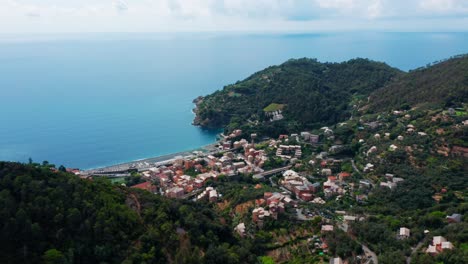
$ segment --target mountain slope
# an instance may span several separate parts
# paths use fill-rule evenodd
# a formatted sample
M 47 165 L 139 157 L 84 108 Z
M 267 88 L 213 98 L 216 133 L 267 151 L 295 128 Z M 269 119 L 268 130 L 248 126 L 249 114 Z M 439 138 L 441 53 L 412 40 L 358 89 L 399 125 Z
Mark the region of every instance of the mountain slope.
M 447 60 L 428 67 L 412 71 L 397 80 L 382 88 L 377 90 L 371 94 L 370 109 L 374 111 L 384 110 L 399 109 L 403 106 L 415 106 L 430 103 L 450 107 L 457 103 L 463 102 L 468 96 L 468 55 L 462 55 Z
M 113 185 L 103 180 L 91 181 L 81 179 L 73 175 L 53 172 L 47 167 L 14 163 L 0 162 L 0 258 L 2 263 L 122 263 L 198 263 L 220 260 L 225 263 L 252 262 L 255 258 L 248 249 L 237 245 L 237 241 L 232 235 L 230 227 L 220 222 L 220 217 L 206 205 L 168 199 L 145 192 Z
M 223 89 L 205 97 L 198 101 L 196 110 L 197 116 L 194 123 L 203 127 L 212 128 L 218 128 L 228 125 L 232 128 L 248 120 L 254 122 L 258 121 L 262 122 L 270 120 L 264 109 L 273 104 L 274 106 L 281 105 L 286 122 L 293 122 L 302 127 L 315 127 L 344 120 L 349 117 L 350 103 L 353 96 L 367 97 L 372 91 L 385 85 L 392 79 L 400 75 L 400 71 L 385 64 L 364 59 L 355 59 L 340 63 L 321 63 L 316 60 L 303 58 L 290 60 L 278 66 L 273 66 L 254 74 L 243 81 L 227 86 Z

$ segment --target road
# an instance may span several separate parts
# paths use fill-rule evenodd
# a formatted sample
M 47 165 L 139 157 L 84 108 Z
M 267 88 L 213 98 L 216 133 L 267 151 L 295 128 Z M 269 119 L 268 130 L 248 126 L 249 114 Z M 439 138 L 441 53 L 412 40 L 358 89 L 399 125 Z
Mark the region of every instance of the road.
M 411 252 L 410 256 L 407 257 L 406 262 L 408 264 L 412 263 L 411 262 L 411 256 L 415 254 L 424 244 L 425 240 L 425 239 L 424 237 L 417 245 L 416 247 L 412 248 L 412 252 Z
M 376 254 L 372 251 L 365 245 L 359 242 L 355 236 L 354 235 L 350 235 L 351 238 L 359 244 L 360 244 L 366 256 L 371 256 L 371 258 L 364 264 L 378 264 L 378 258 Z M 346 232 L 345 230 L 344 230 L 342 225 L 338 225 L 338 227 L 342 229 L 342 230 Z
M 266 171 L 253 175 L 253 177 L 262 177 L 267 176 L 278 173 L 284 171 L 285 171 L 291 168 L 293 166 L 291 165 L 283 167 L 275 169 L 274 169 L 267 171 Z
M 296 210 L 296 216 L 297 220 L 305 221 L 312 220 L 310 219 L 302 213 L 303 209 L 304 208 L 299 208 L 297 209 Z
M 359 170 L 355 164 L 354 160 L 352 158 L 351 163 L 353 168 L 355 172 L 360 173 L 360 171 Z
M 378 259 L 377 255 L 366 246 L 367 245 L 361 244 L 362 248 L 365 253 L 366 256 L 369 256 L 370 254 L 371 258 L 365 263 L 369 264 L 371 263 L 375 264 L 378 264 Z M 358 240 L 357 242 L 359 243 Z M 370 262 L 371 261 L 373 262 Z

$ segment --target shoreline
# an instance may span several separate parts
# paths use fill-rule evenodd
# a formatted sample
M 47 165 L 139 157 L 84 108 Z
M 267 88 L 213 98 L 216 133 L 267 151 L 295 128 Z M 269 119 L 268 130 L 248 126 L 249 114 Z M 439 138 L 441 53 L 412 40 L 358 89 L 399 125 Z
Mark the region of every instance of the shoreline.
M 167 163 L 175 158 L 180 156 L 185 157 L 194 155 L 193 152 L 200 151 L 205 153 L 209 153 L 213 152 L 217 150 L 216 145 L 220 143 L 217 139 L 214 143 L 206 145 L 193 149 L 172 153 L 151 157 L 134 160 L 115 164 L 111 165 L 93 168 L 82 170 L 83 174 L 102 173 L 112 173 L 118 171 L 122 171 L 127 170 L 131 168 L 135 168 L 140 169 L 158 166 L 162 165 L 161 163 Z
M 217 150 L 216 145 L 220 143 L 219 138 L 221 134 L 217 134 L 214 142 L 210 144 L 201 146 L 197 148 L 176 152 L 174 153 L 164 154 L 157 156 L 122 162 L 111 165 L 102 166 L 93 168 L 88 168 L 81 171 L 85 174 L 102 173 L 114 173 L 118 171 L 123 171 L 128 170 L 132 168 L 140 169 L 158 166 L 160 166 L 164 163 L 168 163 L 175 158 L 180 156 L 185 157 L 194 155 L 194 151 L 200 151 L 206 153 L 211 153 Z M 195 107 L 191 109 L 191 112 L 195 117 L 191 124 L 191 125 L 202 128 L 200 125 L 196 124 L 198 104 L 203 100 L 203 96 L 199 96 L 192 101 Z

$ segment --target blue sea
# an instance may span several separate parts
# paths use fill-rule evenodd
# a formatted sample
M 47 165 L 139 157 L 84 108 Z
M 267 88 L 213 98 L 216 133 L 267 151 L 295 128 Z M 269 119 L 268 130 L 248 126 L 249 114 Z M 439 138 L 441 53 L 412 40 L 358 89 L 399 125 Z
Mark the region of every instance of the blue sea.
M 216 131 L 205 131 L 191 125 L 194 116 L 192 100 L 199 95 L 206 95 L 228 84 L 241 80 L 270 65 L 279 64 L 291 58 L 310 57 L 325 61 L 338 62 L 358 57 L 363 57 L 385 62 L 392 66 L 405 70 L 413 69 L 451 56 L 468 52 L 468 33 L 344 33 L 322 34 L 205 34 L 94 34 L 72 35 L 0 35 L 0 160 L 27 161 L 29 157 L 38 162 L 45 160 L 55 164 L 86 169 L 192 149 L 211 143 L 215 140 Z

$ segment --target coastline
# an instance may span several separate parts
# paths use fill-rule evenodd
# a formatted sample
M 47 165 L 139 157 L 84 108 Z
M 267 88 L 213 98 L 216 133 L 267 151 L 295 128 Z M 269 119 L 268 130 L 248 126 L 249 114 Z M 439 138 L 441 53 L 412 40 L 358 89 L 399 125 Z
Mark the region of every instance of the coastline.
M 206 153 L 212 153 L 217 151 L 216 145 L 220 143 L 216 140 L 214 143 L 202 146 L 195 149 L 188 150 L 172 153 L 146 158 L 119 163 L 112 165 L 100 167 L 93 168 L 82 170 L 83 174 L 87 175 L 95 173 L 113 173 L 128 170 L 132 168 L 141 169 L 149 168 L 151 167 L 160 166 L 173 160 L 177 157 L 182 156 L 182 157 L 193 156 L 195 151 L 200 151 Z
M 192 149 L 151 157 L 128 161 L 115 164 L 81 170 L 84 175 L 98 174 L 115 173 L 123 171 L 127 171 L 130 169 L 144 169 L 163 165 L 170 162 L 176 158 L 181 156 L 184 157 L 195 156 L 194 152 L 199 151 L 205 153 L 212 153 L 217 151 L 216 145 L 220 144 L 219 143 L 219 133 L 214 142 L 210 144 L 198 147 L 199 148 Z M 193 126 L 201 127 L 197 122 L 197 112 L 198 104 L 202 101 L 204 97 L 200 96 L 192 101 L 196 107 L 191 109 L 192 115 L 193 113 L 195 117 L 192 123 Z

